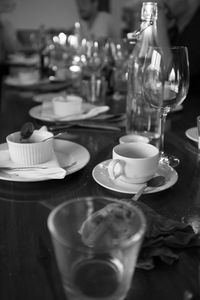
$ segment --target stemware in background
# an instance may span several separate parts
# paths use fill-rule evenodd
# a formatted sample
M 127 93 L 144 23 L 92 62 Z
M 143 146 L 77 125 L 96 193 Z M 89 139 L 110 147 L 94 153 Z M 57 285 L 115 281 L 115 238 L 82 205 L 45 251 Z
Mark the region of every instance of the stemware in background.
M 63 32 L 52 33 L 49 31 L 45 31 L 41 29 L 40 38 L 40 43 L 39 49 L 40 57 L 40 61 L 41 77 L 44 79 L 48 78 L 49 80 L 54 81 L 58 80 L 59 81 L 65 81 L 67 77 L 66 65 L 69 54 L 68 56 L 67 46 L 66 48 L 67 35 Z
M 166 163 L 172 167 L 176 167 L 179 163 L 179 159 L 172 155 L 164 153 L 164 133 L 167 114 L 178 105 L 180 105 L 185 99 L 187 95 L 189 87 L 189 64 L 187 47 L 179 46 L 176 47 L 168 48 L 150 47 L 147 52 L 144 64 L 143 83 L 143 90 L 145 98 L 153 109 L 158 110 L 160 114 L 161 124 L 160 149 L 160 163 Z
M 96 40 L 88 41 L 85 40 L 85 44 L 81 46 L 83 50 L 82 53 L 82 57 L 81 59 L 83 63 L 83 73 L 84 77 L 89 79 L 88 84 L 89 84 L 90 92 L 90 97 L 89 101 L 93 103 L 97 102 L 98 98 L 97 100 L 98 91 L 100 87 L 99 86 L 101 83 L 101 72 L 103 67 L 105 54 L 104 49 L 101 44 L 97 41 Z
M 65 202 L 54 209 L 50 214 L 48 220 L 48 227 L 51 234 L 52 240 L 54 246 L 55 254 L 63 285 L 67 298 L 71 300 L 87 300 L 91 299 L 106 300 L 122 300 L 126 297 L 136 265 L 137 258 L 140 250 L 146 227 L 145 217 L 139 208 L 134 205 L 121 201 L 109 198 L 97 197 L 85 197 Z M 103 222 L 96 223 L 97 229 L 94 223 L 87 227 L 87 235 L 92 243 L 86 244 L 81 231 L 83 223 L 90 216 L 103 210 L 104 208 L 104 215 Z M 120 222 L 109 210 L 106 220 L 105 217 L 105 208 L 109 205 L 122 205 L 122 211 L 129 212 L 128 220 L 123 216 Z M 108 228 L 104 228 L 107 224 Z
M 112 51 L 113 58 L 114 62 L 113 71 L 113 81 L 114 93 L 113 97 L 115 100 L 119 100 L 124 98 L 126 94 L 127 88 L 127 79 L 128 73 L 127 75 L 128 64 L 129 52 L 127 46 L 127 45 L 122 39 L 121 41 L 113 42 Z

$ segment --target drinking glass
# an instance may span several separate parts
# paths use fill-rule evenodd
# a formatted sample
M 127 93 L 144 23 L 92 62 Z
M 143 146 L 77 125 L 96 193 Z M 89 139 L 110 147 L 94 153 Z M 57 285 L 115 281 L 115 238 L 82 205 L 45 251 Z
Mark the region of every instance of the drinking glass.
M 123 40 L 120 41 L 114 43 L 113 41 L 112 53 L 114 62 L 114 66 L 113 68 L 114 74 L 113 78 L 114 82 L 114 93 L 113 98 L 117 100 L 123 99 L 125 97 L 127 89 L 127 78 L 128 76 L 127 72 L 128 64 L 129 53 L 127 47 L 127 46 Z
M 48 218 L 48 227 L 51 234 L 58 266 L 61 276 L 64 289 L 67 299 L 72 300 L 89 300 L 93 299 L 104 300 L 121 300 L 125 298 L 131 283 L 132 276 L 134 272 L 138 255 L 142 242 L 146 228 L 146 221 L 142 212 L 136 205 L 110 198 L 99 197 L 84 197 L 70 200 L 60 205 L 53 209 Z M 129 223 L 123 223 L 123 218 L 116 214 L 115 223 L 112 218 L 105 218 L 105 209 L 111 205 L 117 206 L 122 213 L 126 212 Z M 96 216 L 96 212 L 99 216 L 94 218 L 96 221 L 85 227 L 84 234 L 82 230 L 85 221 L 92 217 Z M 90 240 L 89 244 L 84 240 L 85 235 Z M 110 217 L 110 210 L 107 215 Z M 126 232 L 128 226 L 128 235 Z M 121 235 L 117 233 L 122 231 Z M 104 213 L 101 213 L 103 209 Z
M 145 58 L 143 76 L 143 90 L 146 101 L 148 101 L 152 109 L 158 110 L 160 114 L 161 124 L 160 147 L 160 163 L 166 163 L 172 167 L 176 167 L 179 163 L 179 159 L 174 156 L 164 152 L 164 135 L 166 119 L 168 113 L 183 102 L 187 95 L 189 87 L 189 64 L 187 47 L 178 46 L 176 47 L 168 48 L 150 47 L 148 50 Z
M 102 46 L 98 41 L 85 41 L 85 43 L 82 47 L 84 53 L 82 53 L 82 60 L 85 62 L 84 67 L 85 75 L 90 77 L 91 83 L 91 97 L 90 101 L 92 102 L 96 102 L 96 82 L 98 77 L 101 77 L 101 71 L 103 67 L 104 61 L 104 57 L 105 55 L 104 50 Z

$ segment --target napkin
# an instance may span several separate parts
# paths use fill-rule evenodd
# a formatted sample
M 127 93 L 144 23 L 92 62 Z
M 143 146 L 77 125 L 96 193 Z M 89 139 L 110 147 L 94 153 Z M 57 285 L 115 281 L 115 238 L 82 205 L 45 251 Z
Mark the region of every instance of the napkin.
M 11 161 L 9 153 L 10 152 L 6 149 L 7 150 L 1 150 L 0 153 L 0 172 L 4 172 L 8 174 L 16 176 L 20 176 L 20 178 L 33 179 L 31 180 L 37 179 L 41 179 L 45 180 L 52 179 L 61 179 L 65 177 L 66 175 L 66 170 L 61 167 L 60 166 L 56 157 L 56 153 L 53 153 L 51 160 L 41 164 L 32 166 L 34 168 L 30 168 L 21 170 L 17 170 L 13 169 L 4 171 L 5 170 L 1 170 L 1 167 L 9 167 L 13 168 L 20 167 L 24 167 Z
M 200 236 L 194 232 L 193 228 L 189 225 L 184 223 L 167 218 L 159 214 L 145 204 L 141 202 L 136 203 L 143 212 L 146 218 L 147 224 L 147 229 L 139 256 L 138 260 L 137 267 L 143 269 L 151 269 L 155 267 L 156 261 L 158 259 L 167 264 L 172 264 L 179 259 L 179 254 L 183 249 L 196 246 L 200 246 Z

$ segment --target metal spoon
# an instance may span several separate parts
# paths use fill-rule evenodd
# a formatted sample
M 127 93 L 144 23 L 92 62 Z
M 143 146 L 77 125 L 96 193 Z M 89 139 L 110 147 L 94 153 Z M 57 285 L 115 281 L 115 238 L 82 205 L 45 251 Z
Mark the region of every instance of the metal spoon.
M 64 133 L 62 132 L 60 132 L 50 137 L 46 138 L 43 140 L 41 141 L 44 142 L 50 139 L 56 139 L 58 137 L 62 134 Z
M 21 138 L 21 142 L 23 142 L 23 140 L 27 140 L 32 135 L 34 131 L 34 127 L 33 123 L 29 122 L 25 123 L 22 127 L 20 131 Z
M 145 183 L 137 192 L 132 198 L 130 198 L 132 199 L 127 201 L 132 201 L 132 200 L 137 201 L 143 193 L 147 187 L 157 187 L 161 186 L 165 184 L 165 180 L 166 181 L 164 176 L 157 176 L 155 177 L 154 177 Z

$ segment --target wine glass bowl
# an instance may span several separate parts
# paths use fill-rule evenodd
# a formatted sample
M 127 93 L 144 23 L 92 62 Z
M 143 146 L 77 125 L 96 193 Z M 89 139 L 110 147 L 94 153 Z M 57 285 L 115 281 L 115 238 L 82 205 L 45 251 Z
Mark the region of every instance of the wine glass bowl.
M 127 79 L 128 75 L 127 71 L 128 67 L 128 61 L 130 53 L 129 53 L 127 45 L 122 39 L 121 41 L 113 42 L 112 50 L 113 64 L 113 82 L 114 92 L 113 99 L 119 100 L 124 98 L 126 94 L 127 90 Z
M 175 157 L 164 153 L 164 137 L 165 123 L 167 114 L 177 106 L 181 104 L 185 99 L 187 95 L 189 87 L 189 67 L 188 52 L 186 47 L 180 46 L 176 46 L 168 49 L 156 47 L 150 47 L 147 53 L 144 64 L 143 83 L 143 90 L 145 98 L 148 102 L 152 108 L 157 110 L 160 112 L 161 124 L 160 154 L 160 162 L 168 163 L 170 166 L 174 167 L 179 164 L 179 159 Z
M 82 43 L 81 56 L 81 60 L 83 64 L 83 77 L 88 79 L 87 80 L 87 84 L 88 82 L 90 93 L 89 91 L 90 96 L 88 100 L 93 103 L 97 103 L 98 101 L 98 96 L 101 84 L 102 84 L 101 72 L 103 68 L 105 55 L 104 49 L 102 46 L 98 41 L 94 40 L 83 40 Z
M 103 59 L 104 57 L 103 50 L 99 42 L 94 40 L 95 41 L 85 41 L 84 53 L 85 63 L 85 70 L 86 72 L 94 75 L 98 75 L 103 67 L 104 60 Z

